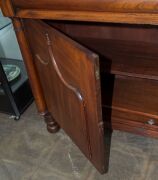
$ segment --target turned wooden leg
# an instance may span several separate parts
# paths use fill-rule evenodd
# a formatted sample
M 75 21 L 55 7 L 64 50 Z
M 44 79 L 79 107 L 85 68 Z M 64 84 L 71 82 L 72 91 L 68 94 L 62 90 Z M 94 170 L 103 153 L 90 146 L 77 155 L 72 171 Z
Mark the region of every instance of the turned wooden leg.
M 44 119 L 47 125 L 47 128 L 48 132 L 53 133 L 54 133 L 58 132 L 60 128 L 56 121 L 54 119 L 49 112 L 44 115 Z

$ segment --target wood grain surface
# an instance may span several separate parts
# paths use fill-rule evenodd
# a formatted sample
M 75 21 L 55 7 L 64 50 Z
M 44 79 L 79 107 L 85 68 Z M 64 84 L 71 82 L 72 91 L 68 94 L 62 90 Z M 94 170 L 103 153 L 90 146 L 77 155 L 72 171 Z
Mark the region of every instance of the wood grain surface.
M 82 151 L 100 172 L 105 172 L 105 170 L 104 137 L 101 108 L 100 85 L 100 81 L 99 74 L 95 75 L 99 72 L 99 60 L 97 55 L 72 40 L 45 23 L 33 20 L 24 20 L 24 22 L 26 33 L 34 58 L 34 62 L 36 66 L 46 101 L 48 109 L 58 124 L 59 124 L 78 146 Z

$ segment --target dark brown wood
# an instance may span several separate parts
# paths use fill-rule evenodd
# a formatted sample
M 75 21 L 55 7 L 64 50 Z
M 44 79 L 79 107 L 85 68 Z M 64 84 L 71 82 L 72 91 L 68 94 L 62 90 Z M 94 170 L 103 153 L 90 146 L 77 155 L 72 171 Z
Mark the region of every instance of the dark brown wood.
M 157 26 L 149 26 L 152 25 L 158 25 L 158 0 L 149 1 L 145 0 L 82 0 L 78 1 L 74 0 L 39 0 L 38 2 L 31 0 L 27 1 L 23 0 L 1 0 L 2 10 L 6 16 L 14 17 L 13 22 L 18 39 L 25 61 L 34 94 L 39 111 L 44 115 L 47 126 L 48 132 L 57 132 L 60 125 L 79 147 L 82 151 L 101 173 L 107 171 L 109 152 L 111 131 L 107 129 L 115 129 L 152 137 L 158 138 L 158 114 L 157 110 L 158 104 L 158 31 Z M 23 29 L 22 22 L 17 18 L 32 18 L 24 20 L 25 32 Z M 30 19 L 50 19 L 44 22 Z M 124 23 L 124 25 L 118 24 L 107 24 L 107 22 L 116 23 Z M 100 78 L 99 65 L 101 72 L 101 88 L 100 85 Z M 52 20 L 65 20 L 60 23 Z
M 153 116 L 158 118 L 158 113 L 157 109 L 158 105 L 158 92 L 157 90 L 158 86 L 158 82 L 154 80 L 152 80 L 137 78 L 125 76 L 115 76 L 114 81 L 113 97 L 112 102 L 112 106 L 120 108 L 137 112 L 141 112 L 147 115 L 152 115 L 148 117 L 153 119 Z M 106 78 L 104 75 L 104 79 L 101 87 L 105 89 L 105 91 L 103 95 L 102 94 L 103 100 L 103 105 L 106 100 L 106 97 L 104 101 L 104 95 L 109 94 L 110 94 L 111 89 L 107 89 L 109 88 L 105 85 L 108 84 L 113 83 L 113 78 L 112 78 L 108 76 Z
M 157 138 L 158 136 L 158 131 L 156 130 L 149 129 L 146 125 L 146 127 L 144 127 L 144 124 L 140 123 L 133 123 L 133 122 L 131 123 L 130 121 L 126 120 L 128 123 L 129 124 L 120 123 L 116 123 L 114 118 L 113 128 L 114 129 L 122 131 L 124 131 L 140 135 L 150 137 Z
M 12 2 L 9 0 L 0 0 L 4 2 L 3 11 L 7 6 L 4 1 L 8 1 L 11 5 L 13 2 L 13 6 L 15 10 L 14 16 L 21 18 L 53 19 L 64 20 L 88 21 L 124 23 L 147 24 L 153 24 L 158 25 L 158 10 L 157 5 L 158 1 L 156 0 L 149 1 L 143 0 L 135 0 L 137 1 L 127 0 L 116 1 L 110 0 L 99 0 L 99 2 L 96 0 L 79 1 L 71 0 L 67 1 L 61 0 L 60 1 L 54 0 L 39 0 L 38 3 L 33 0 L 29 1 L 21 0 L 13 0 Z M 9 16 L 13 16 L 13 14 L 7 14 L 5 14 Z M 10 10 L 5 12 L 11 12 L 12 10 L 8 9 Z
M 80 21 L 99 22 L 118 23 L 138 24 L 145 24 L 154 25 L 158 25 L 158 14 L 152 13 L 123 13 L 103 12 L 99 12 L 79 11 L 67 11 L 43 10 L 25 9 L 21 10 L 19 8 L 16 12 L 16 17 L 23 18 L 45 19 L 61 20 Z
M 48 132 L 53 133 L 54 133 L 58 132 L 60 128 L 58 124 L 57 124 L 55 120 L 48 111 L 47 113 L 44 114 L 44 118 L 47 125 L 47 128 Z
M 60 22 L 49 22 L 48 23 L 53 26 L 65 33 L 72 38 L 87 47 L 96 52 L 102 56 L 100 59 L 101 65 L 101 70 L 107 73 L 137 77 L 141 78 L 145 78 L 158 80 L 158 60 L 157 62 L 158 56 L 158 32 L 157 28 L 153 26 L 149 27 L 150 26 L 119 25 L 94 23 L 82 23 Z
M 76 22 L 66 21 L 62 21 L 44 20 L 51 25 L 68 34 L 72 37 L 80 38 L 84 38 L 91 39 L 89 38 L 97 39 L 101 39 L 105 40 L 109 39 L 114 40 L 119 40 L 124 41 L 122 40 L 131 41 L 137 41 L 135 42 L 141 41 L 147 43 L 157 43 L 158 39 L 157 34 L 158 34 L 157 30 L 157 26 L 144 25 L 140 25 L 120 24 L 103 23 L 93 22 Z
M 157 135 L 158 127 L 158 116 L 157 112 L 158 92 L 157 90 L 158 86 L 158 82 L 154 80 L 144 79 L 140 78 L 136 78 L 125 76 L 121 76 L 103 75 L 102 84 L 102 94 L 103 110 L 106 122 L 106 124 L 114 129 L 117 129 L 135 133 L 138 134 L 154 137 L 158 137 Z M 111 117 L 106 117 L 108 116 L 107 111 L 111 111 Z M 112 96 L 112 100 L 108 100 L 109 96 Z M 109 84 L 108 88 L 105 84 Z
M 48 25 L 42 22 L 30 20 L 25 20 L 24 23 L 27 37 L 29 41 L 32 52 L 34 56 L 34 60 L 42 86 L 48 109 L 48 110 L 53 116 L 58 124 L 59 124 L 78 146 L 82 151 L 100 172 L 105 172 L 104 134 L 101 111 L 100 85 L 99 72 L 99 60 L 97 55 L 80 45 Z

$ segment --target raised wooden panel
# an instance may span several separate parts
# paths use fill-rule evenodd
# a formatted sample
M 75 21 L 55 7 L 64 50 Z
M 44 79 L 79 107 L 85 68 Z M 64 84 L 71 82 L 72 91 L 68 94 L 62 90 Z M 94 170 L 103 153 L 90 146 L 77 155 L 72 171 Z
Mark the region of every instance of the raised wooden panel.
M 101 108 L 100 88 L 99 69 L 99 60 L 97 55 L 80 45 L 48 25 L 40 21 L 28 20 L 24 20 L 24 24 L 26 32 L 34 58 L 34 62 L 37 68 L 49 112 L 50 112 L 57 122 L 73 140 L 79 147 L 86 156 L 90 159 L 97 169 L 101 172 L 105 172 L 104 143 L 104 137 Z

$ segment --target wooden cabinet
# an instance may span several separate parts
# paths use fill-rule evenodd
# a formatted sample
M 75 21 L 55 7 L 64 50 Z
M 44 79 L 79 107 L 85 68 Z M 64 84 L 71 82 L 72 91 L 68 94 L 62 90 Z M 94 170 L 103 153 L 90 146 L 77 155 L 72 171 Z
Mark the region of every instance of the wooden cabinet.
M 57 132 L 61 126 L 86 156 L 102 174 L 107 170 L 109 151 L 109 136 L 108 132 L 112 130 L 120 130 L 158 138 L 158 65 L 158 8 L 157 6 L 158 0 L 149 1 L 143 0 L 130 1 L 124 0 L 117 1 L 109 0 L 83 0 L 77 1 L 71 0 L 67 1 L 45 0 L 36 1 L 12 0 L 1 1 L 2 8 L 5 15 L 12 18 L 17 36 L 25 62 L 36 102 L 39 111 L 45 118 L 49 132 Z
M 26 33 L 32 52 L 34 58 L 34 62 L 37 70 L 44 94 L 48 110 L 53 116 L 57 123 L 59 124 L 78 146 L 82 151 L 96 166 L 100 171 L 104 171 L 104 142 L 104 137 L 101 106 L 100 85 L 99 63 L 99 59 L 98 55 L 89 50 L 53 28 L 42 21 L 24 20 L 24 25 Z
M 158 109 L 157 110 L 158 102 L 158 90 L 157 92 L 158 84 L 158 63 L 157 59 L 158 55 L 158 45 L 157 40 L 158 30 L 156 26 L 146 26 L 111 24 L 99 23 L 75 23 L 75 24 L 68 22 L 63 23 L 59 22 L 49 22 L 49 24 L 55 27 L 98 54 L 100 60 L 101 82 L 102 106 L 105 126 L 112 127 L 112 129 L 117 129 L 135 133 L 155 137 L 157 137 Z
M 105 76 L 101 77 L 105 79 L 103 79 L 102 87 L 103 91 L 102 95 L 103 103 L 103 111 L 106 121 L 105 125 L 112 127 L 112 129 L 116 129 L 120 130 L 153 137 L 158 137 L 158 108 L 157 110 L 158 104 L 158 81 L 156 80 L 132 77 L 120 75 L 114 75 L 116 76 L 109 75 Z M 112 96 L 112 101 L 107 102 L 107 94 Z M 107 112 L 111 110 L 111 119 Z M 107 83 L 110 87 L 105 87 Z

